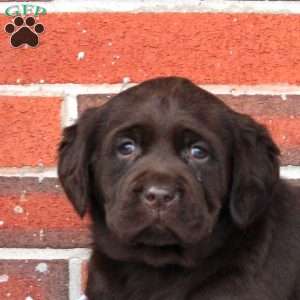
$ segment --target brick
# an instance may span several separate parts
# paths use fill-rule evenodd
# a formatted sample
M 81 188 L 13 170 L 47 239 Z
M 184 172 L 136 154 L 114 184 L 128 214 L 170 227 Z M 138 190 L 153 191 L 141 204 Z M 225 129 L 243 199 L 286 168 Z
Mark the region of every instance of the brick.
M 25 300 L 29 299 L 40 300 L 68 300 L 68 269 L 67 262 L 60 260 L 47 261 L 29 260 L 18 260 L 14 261 L 0 261 L 0 278 L 2 279 L 0 282 L 0 299 L 5 300 Z
M 111 94 L 98 94 L 92 95 L 94 94 L 90 95 L 79 95 L 78 98 L 78 110 L 79 114 L 82 114 L 85 110 L 89 108 L 96 107 L 100 106 L 107 102 L 113 95 Z
M 275 141 L 281 148 L 281 161 L 282 165 L 286 165 L 290 164 L 295 165 L 300 165 L 300 107 L 298 103 L 300 100 L 300 96 L 291 95 L 286 97 L 284 101 L 280 96 L 273 96 L 257 95 L 253 96 L 243 95 L 239 96 L 225 95 L 218 95 L 222 100 L 235 110 L 244 113 L 252 115 L 257 121 L 266 125 L 270 131 Z M 110 99 L 114 95 L 108 95 L 82 95 L 78 96 L 78 108 L 80 114 L 86 109 L 92 107 L 96 107 L 101 105 Z
M 88 276 L 88 266 L 89 262 L 85 260 L 82 262 L 81 269 L 81 281 L 82 285 L 81 288 L 83 294 L 84 292 L 87 284 Z
M 0 177 L 0 247 L 53 247 L 66 248 L 83 246 L 84 247 L 90 245 L 90 237 L 88 227 L 90 222 L 87 216 L 83 221 L 78 217 L 70 203 L 64 195 L 61 188 L 58 183 L 57 179 L 44 179 L 41 183 L 35 178 L 10 178 Z
M 281 96 L 265 95 L 242 95 L 238 96 L 226 95 L 219 95 L 218 97 L 220 98 L 232 108 L 238 111 L 252 115 L 260 116 L 264 116 L 269 115 L 279 116 L 300 117 L 300 106 L 297 104 L 300 100 L 300 95 L 288 95 L 283 98 Z
M 283 165 L 291 164 L 294 165 L 300 165 L 300 107 L 298 104 L 300 97 L 295 95 L 287 96 L 283 99 L 279 96 L 270 96 L 260 95 L 250 96 L 246 95 L 235 97 L 228 95 L 221 95 L 220 98 L 226 102 L 230 106 L 237 111 L 251 115 L 259 122 L 267 126 L 271 133 L 274 140 L 279 146 L 281 150 L 281 161 Z
M 0 167 L 42 166 L 54 166 L 56 161 L 56 150 L 60 137 L 61 128 L 60 127 L 60 116 L 61 98 L 35 97 L 16 97 L 0 96 L 0 133 L 2 131 L 0 149 Z
M 151 77 L 169 75 L 179 75 L 193 79 L 196 83 L 219 84 L 257 84 L 280 83 L 300 84 L 300 43 L 299 34 L 300 14 L 276 14 L 184 13 L 73 13 L 58 13 L 41 16 L 39 20 L 46 28 L 40 39 L 40 45 L 35 49 L 12 49 L 9 42 L 9 36 L 2 30 L 0 34 L 0 63 L 2 70 L 0 74 L 0 84 L 37 83 L 41 81 L 48 83 L 111 83 L 122 82 L 123 77 L 128 77 L 134 82 L 140 82 Z M 5 24 L 11 20 L 3 14 L 0 18 L 1 24 Z M 84 57 L 77 57 L 80 52 L 84 52 Z

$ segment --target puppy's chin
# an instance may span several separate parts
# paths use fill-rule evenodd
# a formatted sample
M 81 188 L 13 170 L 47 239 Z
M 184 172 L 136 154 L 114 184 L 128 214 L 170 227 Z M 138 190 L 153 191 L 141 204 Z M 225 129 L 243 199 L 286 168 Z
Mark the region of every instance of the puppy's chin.
M 152 226 L 145 229 L 134 238 L 131 244 L 134 249 L 145 263 L 158 267 L 168 264 L 178 264 L 182 260 L 183 250 L 180 239 L 174 233 L 169 230 L 158 225 L 159 226 Z
M 206 257 L 215 248 L 209 237 L 195 244 L 187 244 L 182 241 L 172 232 L 166 233 L 164 229 L 159 228 L 158 230 L 150 227 L 141 232 L 133 239 L 129 242 L 121 239 L 105 225 L 103 223 L 102 226 L 95 228 L 95 250 L 101 251 L 107 256 L 116 261 L 123 262 L 130 262 L 146 264 L 155 267 L 163 267 L 167 265 L 174 265 L 186 268 L 192 268 L 197 266 L 202 259 Z M 161 229 L 163 232 L 158 233 Z
M 131 244 L 139 246 L 159 247 L 172 246 L 176 246 L 180 244 L 180 240 L 176 234 L 169 229 L 161 225 L 154 225 L 146 228 L 135 237 L 133 239 Z
M 184 249 L 178 244 L 160 246 L 154 245 L 156 246 L 150 245 L 140 244 L 135 246 L 135 250 L 137 251 L 137 257 L 139 257 L 140 262 L 142 262 L 155 267 L 162 267 L 166 265 L 177 265 L 187 267 L 191 265 L 191 262 L 187 263 L 186 259 L 184 255 Z

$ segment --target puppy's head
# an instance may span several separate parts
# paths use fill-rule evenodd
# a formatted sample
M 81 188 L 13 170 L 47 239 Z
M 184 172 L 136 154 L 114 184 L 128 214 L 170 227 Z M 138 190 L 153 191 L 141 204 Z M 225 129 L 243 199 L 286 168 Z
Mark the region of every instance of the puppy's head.
M 78 213 L 83 216 L 89 206 L 92 217 L 95 245 L 114 259 L 140 261 L 153 265 L 177 264 L 188 266 L 195 264 L 198 255 L 206 255 L 218 242 L 229 223 L 243 230 L 260 218 L 268 206 L 271 198 L 272 190 L 278 179 L 278 150 L 272 141 L 266 129 L 247 116 L 235 113 L 214 96 L 201 89 L 186 79 L 172 77 L 150 80 L 123 92 L 113 98 L 104 106 L 86 111 L 77 124 L 65 129 L 59 152 L 59 177 L 66 192 Z

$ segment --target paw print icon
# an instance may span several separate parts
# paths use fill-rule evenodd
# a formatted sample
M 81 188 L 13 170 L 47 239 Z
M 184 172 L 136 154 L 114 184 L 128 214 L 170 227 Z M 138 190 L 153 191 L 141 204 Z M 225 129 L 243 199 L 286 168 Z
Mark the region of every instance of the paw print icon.
M 39 43 L 39 34 L 43 33 L 45 29 L 41 23 L 36 23 L 35 18 L 31 16 L 25 17 L 18 16 L 10 23 L 6 24 L 4 29 L 6 33 L 10 34 L 11 45 L 16 48 L 23 45 L 27 45 L 31 47 L 37 47 Z

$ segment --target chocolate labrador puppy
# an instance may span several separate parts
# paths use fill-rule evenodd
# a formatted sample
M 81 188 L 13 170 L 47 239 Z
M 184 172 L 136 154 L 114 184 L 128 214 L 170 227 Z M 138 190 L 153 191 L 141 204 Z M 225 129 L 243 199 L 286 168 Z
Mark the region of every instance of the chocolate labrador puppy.
M 168 77 L 150 80 L 120 93 L 103 106 L 86 111 L 75 125 L 65 129 L 59 152 L 59 177 L 67 195 L 81 217 L 88 210 L 91 214 L 94 243 L 86 292 L 88 300 L 300 300 L 300 190 L 290 186 L 279 177 L 278 149 L 265 127 L 255 122 L 251 117 L 233 111 L 216 97 L 183 78 Z

